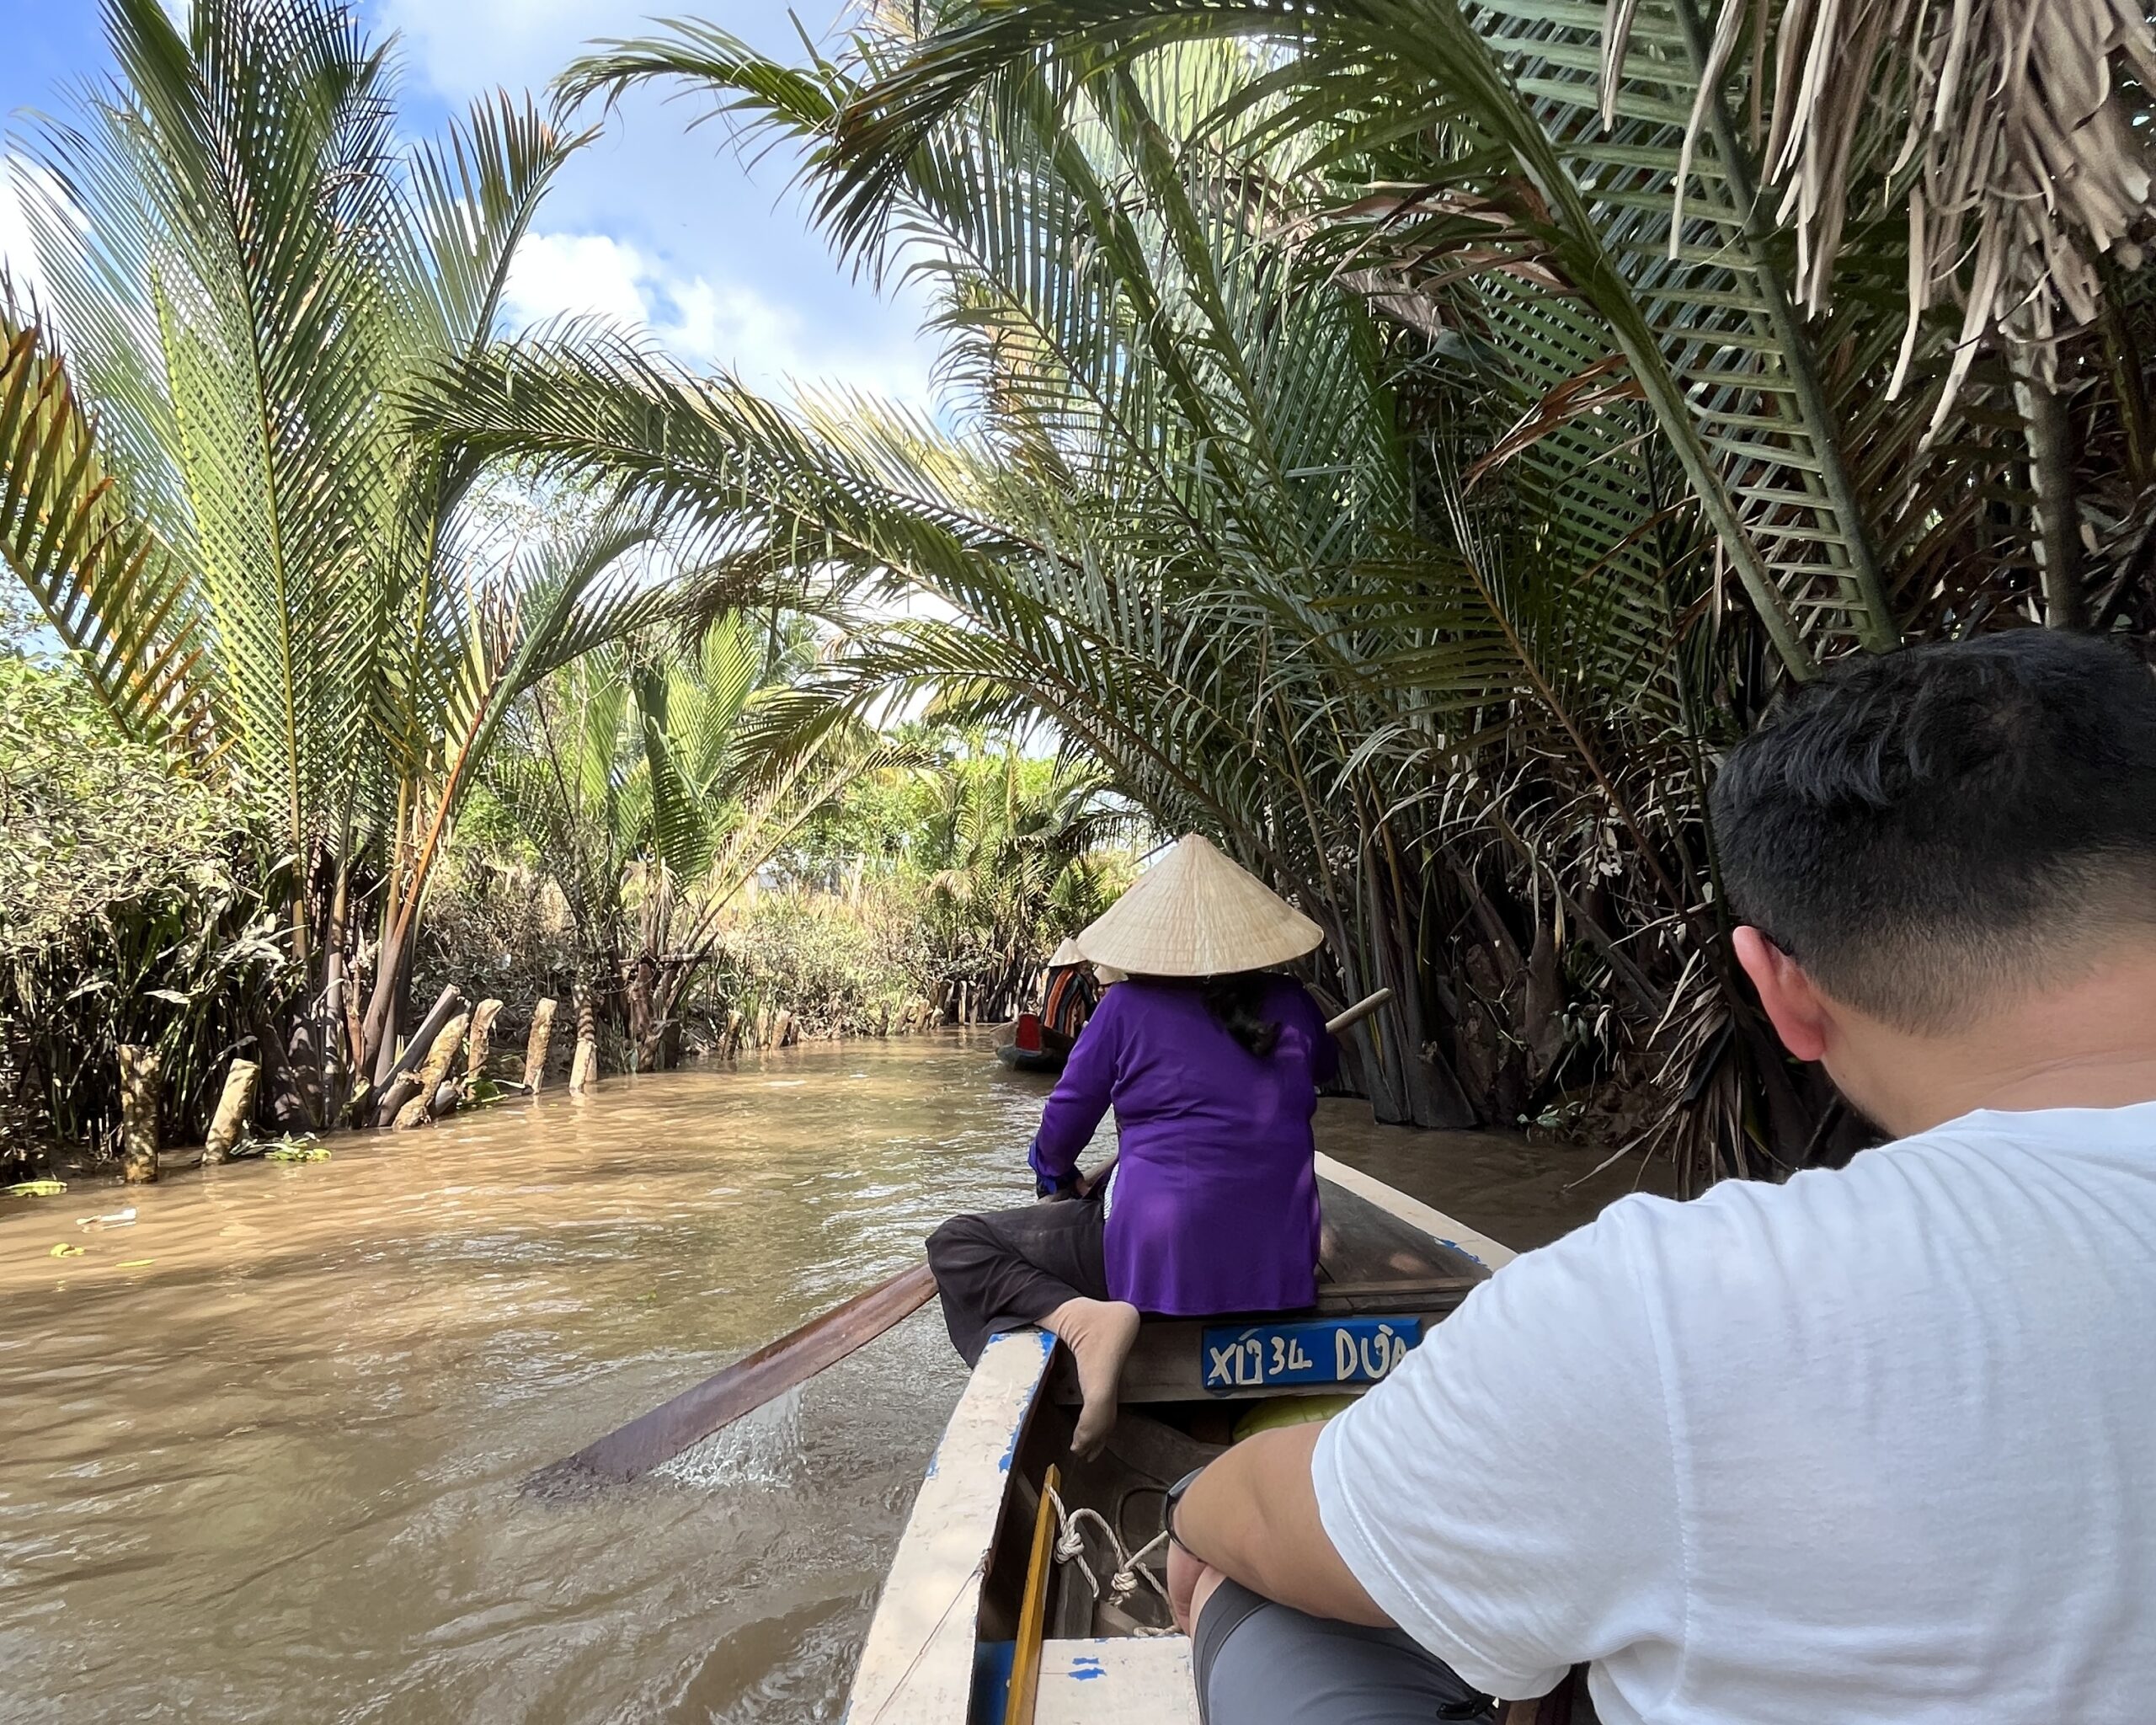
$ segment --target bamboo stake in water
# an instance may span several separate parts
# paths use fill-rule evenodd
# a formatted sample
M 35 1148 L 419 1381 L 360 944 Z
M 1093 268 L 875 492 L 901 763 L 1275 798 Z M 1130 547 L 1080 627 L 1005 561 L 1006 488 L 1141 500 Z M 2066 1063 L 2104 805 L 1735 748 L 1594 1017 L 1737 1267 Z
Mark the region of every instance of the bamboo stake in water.
M 557 1002 L 553 998 L 542 998 L 536 1003 L 533 1014 L 526 1052 L 523 1081 L 527 1090 L 536 1092 L 543 1087 Z
M 246 1130 L 259 1078 L 259 1063 L 237 1059 L 232 1062 L 205 1144 L 203 1161 L 206 1166 L 221 1163 L 227 1158 Z
M 159 1060 L 153 1049 L 136 1044 L 122 1044 L 117 1050 L 121 1075 L 121 1154 L 123 1180 L 129 1184 L 154 1183 L 158 1178 L 159 1141 L 157 1120 Z
M 433 1116 L 435 1098 L 462 1044 L 469 1018 L 467 1014 L 457 1013 L 439 1032 L 419 1070 L 416 1083 L 416 1093 L 402 1105 L 392 1122 L 392 1130 L 408 1130 L 426 1124 Z
M 468 1033 L 466 1081 L 468 1086 L 476 1084 L 483 1078 L 490 1051 L 492 1027 L 505 1004 L 497 997 L 481 1001 L 472 1016 Z

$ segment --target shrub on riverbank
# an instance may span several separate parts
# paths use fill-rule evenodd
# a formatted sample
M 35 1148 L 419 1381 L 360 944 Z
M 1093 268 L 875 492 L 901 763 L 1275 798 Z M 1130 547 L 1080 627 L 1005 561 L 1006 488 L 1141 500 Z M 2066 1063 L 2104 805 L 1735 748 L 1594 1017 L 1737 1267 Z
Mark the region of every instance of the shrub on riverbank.
M 77 676 L 18 654 L 0 653 L 0 1162 L 24 1162 L 45 1140 L 100 1146 L 117 1126 L 117 1047 L 132 1042 L 156 1050 L 163 1074 L 163 1130 L 177 1142 L 200 1135 L 227 1060 L 280 998 L 287 967 L 245 830 L 235 821 L 231 801 L 195 778 L 173 773 L 161 754 L 118 737 Z
M 879 892 L 852 899 L 797 888 L 759 894 L 731 918 L 718 942 L 702 1012 L 723 1033 L 728 1012 L 737 1010 L 753 1025 L 766 1012 L 791 1012 L 803 1037 L 872 1033 L 899 1017 L 908 1002 L 926 997 L 933 991 L 937 957 L 921 922 L 902 895 Z

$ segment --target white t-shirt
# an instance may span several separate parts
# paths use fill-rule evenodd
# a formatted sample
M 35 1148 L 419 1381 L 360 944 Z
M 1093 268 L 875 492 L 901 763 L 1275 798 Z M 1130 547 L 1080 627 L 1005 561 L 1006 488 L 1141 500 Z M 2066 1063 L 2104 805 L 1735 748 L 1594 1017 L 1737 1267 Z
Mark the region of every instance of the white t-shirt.
M 1591 1692 L 1606 1725 L 2143 1725 L 2156 1718 L 2156 1102 L 2124 1108 L 1975 1114 L 1780 1187 L 1730 1182 L 1688 1205 L 1636 1195 L 1556 1244 L 1518 1258 L 1476 1293 L 1378 1388 L 1328 1426 L 1315 1453 L 1315 1486 L 1326 1531 L 1375 1602 L 1470 1682 L 1506 1698 L 1545 1693 L 1573 1662 L 1592 1660 Z

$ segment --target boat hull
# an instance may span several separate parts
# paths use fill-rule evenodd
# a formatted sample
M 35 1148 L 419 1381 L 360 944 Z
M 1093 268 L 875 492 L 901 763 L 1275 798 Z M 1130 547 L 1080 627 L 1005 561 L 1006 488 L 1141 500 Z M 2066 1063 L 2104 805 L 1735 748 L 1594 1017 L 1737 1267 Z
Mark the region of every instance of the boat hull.
M 1066 1064 L 1067 1054 L 1047 1049 L 1031 1050 L 1022 1049 L 1014 1044 L 1001 1045 L 996 1051 L 996 1057 L 1006 1066 L 1019 1071 L 1059 1074 Z

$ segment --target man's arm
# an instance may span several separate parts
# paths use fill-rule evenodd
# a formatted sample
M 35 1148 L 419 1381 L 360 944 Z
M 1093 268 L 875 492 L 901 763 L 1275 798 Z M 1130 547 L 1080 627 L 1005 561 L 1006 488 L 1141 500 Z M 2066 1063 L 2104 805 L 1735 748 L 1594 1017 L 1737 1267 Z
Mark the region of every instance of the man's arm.
M 1392 1621 L 1374 1603 L 1334 1548 L 1321 1524 L 1312 1476 L 1312 1457 L 1323 1426 L 1314 1423 L 1256 1434 L 1212 1463 L 1187 1490 L 1176 1509 L 1175 1535 L 1193 1558 L 1267 1598 L 1319 1616 L 1373 1626 L 1392 1626 Z
M 1508 1265 L 1440 1324 L 1389 1375 L 1331 1421 L 1253 1436 L 1213 1464 L 1181 1496 L 1174 1524 L 1191 1553 L 1171 1552 L 1169 1589 L 1184 1623 L 1205 1593 L 1205 1565 L 1265 1596 L 1315 1615 L 1366 1625 L 1396 1624 L 1479 1689 L 1507 1697 L 1542 1694 L 1573 1664 L 1636 1633 L 1642 1621 L 1681 1624 L 1687 1609 L 1678 1481 L 1684 1464 L 1672 1429 L 1649 1302 L 1664 1309 L 1664 1283 L 1711 1291 L 1712 1266 L 1727 1256 L 1714 1196 L 1683 1208 L 1642 1197 L 1624 1199 L 1595 1223 Z

